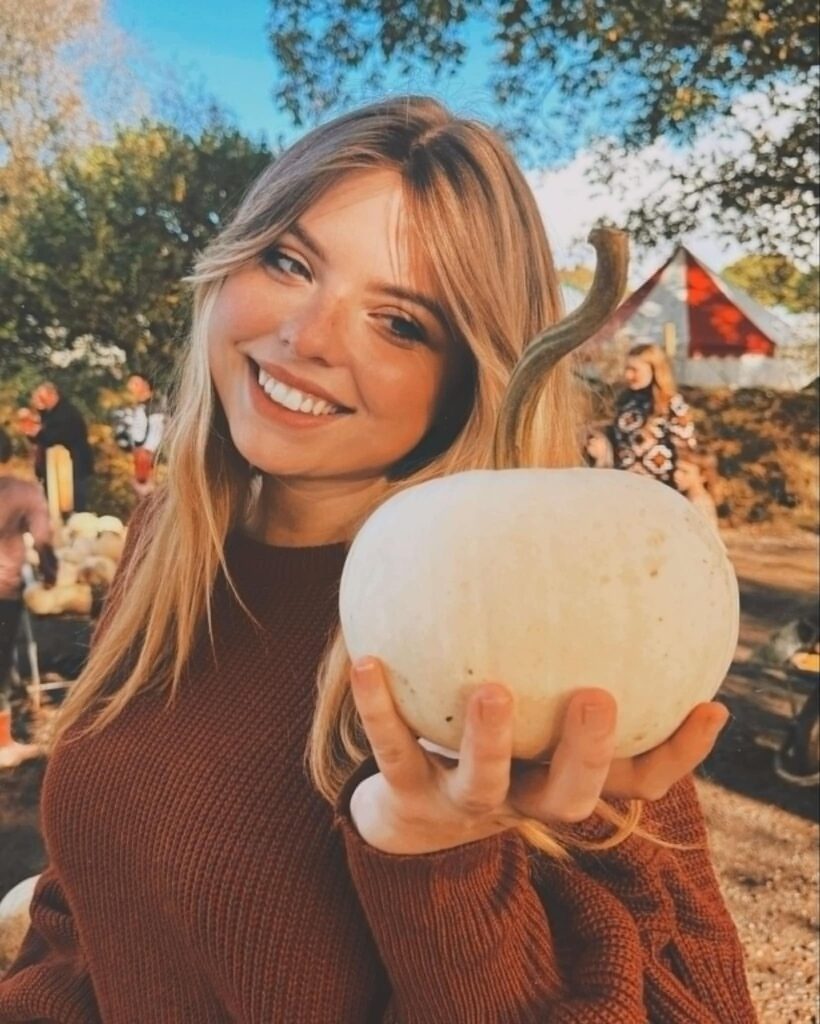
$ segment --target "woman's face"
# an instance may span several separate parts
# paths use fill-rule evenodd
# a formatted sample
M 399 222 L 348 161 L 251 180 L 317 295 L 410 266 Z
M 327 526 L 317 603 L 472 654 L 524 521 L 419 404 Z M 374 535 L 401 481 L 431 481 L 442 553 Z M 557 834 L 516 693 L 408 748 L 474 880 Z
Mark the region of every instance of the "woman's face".
M 653 380 L 653 371 L 651 366 L 645 361 L 636 356 L 627 358 L 625 366 L 624 376 L 628 387 L 633 390 L 640 390 L 649 387 Z
M 380 170 L 353 174 L 331 189 L 254 263 L 228 277 L 220 289 L 208 328 L 210 371 L 236 446 L 244 458 L 264 473 L 284 477 L 367 479 L 383 476 L 390 466 L 415 447 L 430 426 L 458 360 L 435 297 L 423 273 L 411 273 L 402 221 L 401 181 L 395 172 Z

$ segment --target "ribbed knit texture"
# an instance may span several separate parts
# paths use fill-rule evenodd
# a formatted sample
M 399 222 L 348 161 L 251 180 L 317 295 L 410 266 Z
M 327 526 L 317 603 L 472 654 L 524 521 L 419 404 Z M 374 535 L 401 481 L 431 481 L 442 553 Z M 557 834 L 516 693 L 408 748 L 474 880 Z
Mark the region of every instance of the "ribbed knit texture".
M 226 554 L 243 598 L 260 624 L 256 627 L 222 585 L 216 594 L 216 651 L 200 644 L 175 704 L 152 692 L 141 695 L 102 733 L 57 748 L 47 771 L 41 811 L 51 865 L 40 881 L 32 906 L 33 924 L 16 963 L 0 986 L 0 1021 L 125 1024 L 585 1024 L 751 1024 L 755 1019 L 744 980 L 742 954 L 705 851 L 671 852 L 634 837 L 614 851 L 559 864 L 535 855 L 514 832 L 422 858 L 384 855 L 363 843 L 346 815 L 353 779 L 334 814 L 310 787 L 303 765 L 318 660 L 334 626 L 343 546 L 278 550 L 236 536 Z M 686 842 L 705 840 L 692 782 L 688 779 L 652 808 L 651 819 L 667 836 Z M 599 827 L 595 819 L 581 827 L 588 835 Z

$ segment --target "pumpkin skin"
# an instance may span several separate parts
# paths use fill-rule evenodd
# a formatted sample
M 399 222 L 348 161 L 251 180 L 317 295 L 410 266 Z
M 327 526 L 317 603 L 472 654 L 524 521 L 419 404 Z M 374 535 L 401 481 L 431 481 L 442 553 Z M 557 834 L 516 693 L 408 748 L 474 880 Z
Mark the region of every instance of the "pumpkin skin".
M 622 471 L 578 468 L 481 470 L 456 474 L 408 488 L 381 505 L 360 529 L 347 556 L 340 585 L 340 620 L 351 658 L 374 654 L 385 663 L 399 713 L 419 737 L 450 750 L 459 749 L 466 700 L 473 687 L 488 680 L 505 684 L 514 695 L 514 757 L 525 759 L 547 758 L 557 742 L 562 712 L 573 690 L 591 685 L 611 691 L 619 706 L 616 756 L 634 756 L 667 740 L 697 703 L 713 698 L 728 670 L 737 642 L 739 618 L 738 584 L 722 543 L 704 516 L 678 492 L 653 480 Z

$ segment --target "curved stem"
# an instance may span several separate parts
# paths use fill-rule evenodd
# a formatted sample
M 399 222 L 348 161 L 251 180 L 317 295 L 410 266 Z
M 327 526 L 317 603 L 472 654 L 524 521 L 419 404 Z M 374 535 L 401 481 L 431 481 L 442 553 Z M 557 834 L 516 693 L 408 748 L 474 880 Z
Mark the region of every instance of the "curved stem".
M 511 376 L 499 415 L 494 439 L 493 460 L 495 468 L 513 468 L 527 465 L 534 414 L 546 375 L 560 359 L 594 335 L 618 306 L 625 289 L 628 264 L 628 235 L 623 231 L 600 227 L 592 230 L 588 239 L 596 250 L 597 258 L 595 273 L 591 288 L 584 302 L 571 314 L 534 338 L 526 348 Z

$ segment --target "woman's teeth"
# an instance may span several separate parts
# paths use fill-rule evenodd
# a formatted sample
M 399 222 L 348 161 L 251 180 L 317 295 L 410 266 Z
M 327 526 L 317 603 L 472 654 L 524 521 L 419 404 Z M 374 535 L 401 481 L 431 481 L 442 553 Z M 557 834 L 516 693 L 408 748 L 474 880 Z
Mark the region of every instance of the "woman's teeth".
M 258 383 L 272 401 L 290 410 L 317 416 L 330 415 L 340 411 L 338 407 L 324 400 L 301 391 L 278 381 L 259 367 L 258 372 Z

